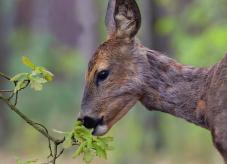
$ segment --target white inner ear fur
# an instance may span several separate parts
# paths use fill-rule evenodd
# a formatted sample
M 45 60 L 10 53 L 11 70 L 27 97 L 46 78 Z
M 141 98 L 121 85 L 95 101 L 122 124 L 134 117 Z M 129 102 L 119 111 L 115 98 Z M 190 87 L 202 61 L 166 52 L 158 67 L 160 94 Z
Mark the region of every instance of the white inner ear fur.
M 134 29 L 136 25 L 136 23 L 133 25 L 132 23 L 134 22 L 133 17 L 133 12 L 130 10 L 126 11 L 125 7 L 121 7 L 119 10 L 119 12 L 115 17 L 116 21 L 117 19 L 118 24 L 117 35 L 119 36 L 130 35 L 131 33 Z

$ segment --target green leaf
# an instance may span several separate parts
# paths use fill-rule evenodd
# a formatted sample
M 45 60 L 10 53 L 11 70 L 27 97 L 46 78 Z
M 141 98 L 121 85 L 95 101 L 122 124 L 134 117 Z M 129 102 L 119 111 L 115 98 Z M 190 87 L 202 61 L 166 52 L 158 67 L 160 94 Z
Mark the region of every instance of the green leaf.
M 40 70 L 44 77 L 47 81 L 52 81 L 54 76 L 53 73 L 52 73 L 44 68 L 42 67 L 40 67 Z
M 88 149 L 92 149 L 93 147 L 93 141 L 91 137 L 87 139 L 86 144 Z
M 28 160 L 30 161 L 25 161 L 24 164 L 30 164 L 35 163 L 39 160 Z
M 96 144 L 93 145 L 96 151 L 96 155 L 101 158 L 106 159 L 107 159 L 107 154 L 105 150 L 106 149 L 104 149 L 98 145 Z
M 73 131 L 72 130 L 73 136 L 70 138 L 67 134 L 66 137 L 67 142 L 71 143 L 70 139 L 77 140 L 77 142 L 79 145 L 77 149 L 73 155 L 73 158 L 75 158 L 82 154 L 83 154 L 83 159 L 86 163 L 90 163 L 96 155 L 97 156 L 101 158 L 106 159 L 107 159 L 107 151 L 113 149 L 108 143 L 113 141 L 113 138 L 111 137 L 97 137 L 92 135 L 90 130 L 89 130 L 82 125 L 82 123 L 77 121 L 75 124 Z
M 31 86 L 31 88 L 35 90 L 36 91 L 41 91 L 43 88 L 43 84 L 47 83 L 47 81 L 43 78 L 41 78 L 37 76 L 34 75 L 37 73 L 33 72 L 33 75 L 30 75 L 29 78 Z
M 36 81 L 38 83 L 43 84 L 47 83 L 47 80 L 43 78 L 37 78 Z
M 43 88 L 43 84 L 44 84 L 52 80 L 54 75 L 43 67 L 38 67 L 34 64 L 32 62 L 28 57 L 23 56 L 22 59 L 23 64 L 32 69 L 31 73 L 20 73 L 11 78 L 10 81 L 15 83 L 16 85 L 14 89 L 14 93 L 15 93 L 21 90 L 21 89 L 26 87 L 26 85 L 28 85 L 33 89 L 36 91 L 41 91 Z M 31 83 L 28 83 L 29 82 Z
M 24 79 L 24 80 L 28 78 L 29 73 L 20 73 L 16 75 L 9 80 L 13 82 L 23 79 Z
M 77 127 L 73 130 L 76 132 L 74 132 L 76 136 L 79 136 L 77 137 L 82 136 L 87 138 L 91 138 L 91 135 L 90 130 L 87 129 L 83 127 Z
M 101 148 L 102 146 L 102 149 L 107 149 L 108 148 L 108 144 L 102 141 L 103 140 L 98 140 L 97 142 L 97 146 L 98 144 Z
M 98 137 L 98 141 L 99 143 L 98 144 L 105 148 L 107 150 L 112 150 L 115 149 L 111 146 L 109 146 L 109 142 L 113 142 L 113 137 Z
M 41 69 L 37 69 L 40 67 L 36 67 L 35 71 L 34 69 L 33 72 L 32 71 L 33 75 L 38 75 L 42 73 L 40 70 Z
M 91 163 L 92 159 L 93 161 L 94 155 L 92 151 L 93 150 L 88 149 L 90 150 L 87 150 L 84 154 L 83 159 L 87 164 Z
M 26 82 L 23 80 L 19 81 L 18 81 L 14 89 L 14 93 L 18 92 L 20 90 L 25 87 L 26 87 Z
M 22 164 L 21 158 L 20 160 L 17 156 L 16 158 L 16 163 L 18 164 Z
M 35 90 L 36 91 L 41 91 L 43 89 L 43 85 L 40 83 L 34 80 L 33 80 L 29 83 L 31 83 L 31 88 Z
M 74 134 L 72 133 L 74 132 L 69 132 L 71 133 L 67 133 L 69 134 L 67 135 L 63 144 L 63 147 L 66 148 L 66 149 L 71 147 L 73 143 L 72 139 Z
M 22 60 L 23 64 L 28 67 L 34 70 L 36 68 L 35 64 L 32 63 L 32 62 L 28 57 L 24 56 L 23 55 Z
M 39 160 L 35 159 L 37 160 L 27 160 L 24 162 L 22 162 L 22 160 L 20 158 L 16 157 L 16 163 L 19 164 L 30 164 L 35 163 Z
M 75 128 L 80 126 L 84 126 L 83 125 L 81 121 L 76 121 L 75 125 L 74 126 Z
M 113 137 L 98 137 L 98 139 L 103 141 L 104 142 L 112 142 L 113 141 Z
M 84 142 L 83 144 L 82 144 L 78 147 L 76 151 L 73 155 L 73 158 L 75 158 L 79 156 L 83 151 L 85 144 Z
M 45 68 L 43 67 L 36 67 L 35 72 L 39 74 L 43 74 L 41 75 L 48 81 L 52 81 L 53 79 L 53 75 L 54 77 L 53 73 L 52 73 Z

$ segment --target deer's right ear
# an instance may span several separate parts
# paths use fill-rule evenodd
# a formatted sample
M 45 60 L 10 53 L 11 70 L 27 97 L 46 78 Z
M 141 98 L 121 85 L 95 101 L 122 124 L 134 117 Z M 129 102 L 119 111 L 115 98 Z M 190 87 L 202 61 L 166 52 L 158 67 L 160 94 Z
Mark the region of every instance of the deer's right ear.
M 108 33 L 109 37 L 114 37 L 124 39 L 131 39 L 135 37 L 139 30 L 141 25 L 141 16 L 139 8 L 135 0 L 109 0 L 106 17 L 106 20 L 105 20 Z

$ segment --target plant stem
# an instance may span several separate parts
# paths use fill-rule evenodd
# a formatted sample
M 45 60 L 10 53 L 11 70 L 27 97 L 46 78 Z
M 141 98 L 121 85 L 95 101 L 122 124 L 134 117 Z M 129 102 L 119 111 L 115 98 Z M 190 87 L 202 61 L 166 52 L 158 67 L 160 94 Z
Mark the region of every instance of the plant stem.
M 52 136 L 47 133 L 46 132 L 45 130 L 36 123 L 28 118 L 28 117 L 21 112 L 12 104 L 5 98 L 0 94 L 0 99 L 8 105 L 8 107 L 18 115 L 30 125 L 44 136 L 50 140 L 55 143 L 60 143 L 64 140 L 63 139 L 61 140 L 56 138 Z
M 8 76 L 1 72 L 0 71 L 0 76 L 4 78 L 5 78 L 5 79 L 10 81 L 11 78 Z
M 16 92 L 16 95 L 15 102 L 13 105 L 10 100 L 14 97 L 14 90 L 0 90 L 0 100 L 1 100 L 14 112 L 31 126 L 45 137 L 49 140 L 48 141 L 50 152 L 50 157 L 53 157 L 53 159 L 49 162 L 48 163 L 56 164 L 56 160 L 63 154 L 64 150 L 64 149 L 61 150 L 59 154 L 58 153 L 58 146 L 62 144 L 64 142 L 65 138 L 61 139 L 58 139 L 53 136 L 50 135 L 46 127 L 41 124 L 35 122 L 30 119 L 17 108 L 16 106 L 18 99 L 18 93 L 20 92 Z M 0 77 L 2 77 L 7 80 L 10 81 L 11 78 L 3 73 L 1 71 L 0 73 Z M 12 92 L 12 94 L 9 98 L 5 98 L 2 94 L 3 93 L 9 93 Z M 20 89 L 22 90 L 28 87 L 30 83 L 30 81 L 27 81 L 27 83 L 25 87 Z M 54 154 L 52 151 L 51 141 L 54 145 Z M 18 82 L 14 81 L 14 85 L 16 85 L 16 83 Z
M 5 93 L 10 93 L 14 91 L 15 90 L 0 90 L 0 92 Z

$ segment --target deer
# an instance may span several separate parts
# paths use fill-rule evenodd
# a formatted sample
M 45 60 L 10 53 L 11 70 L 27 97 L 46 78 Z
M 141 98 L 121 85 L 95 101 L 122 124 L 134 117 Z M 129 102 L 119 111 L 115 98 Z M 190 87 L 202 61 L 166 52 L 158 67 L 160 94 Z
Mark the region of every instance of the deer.
M 181 64 L 176 61 L 157 51 L 145 47 L 136 37 L 141 25 L 141 14 L 136 0 L 109 0 L 105 22 L 108 34 L 106 41 L 101 44 L 92 56 L 88 64 L 88 69 L 86 73 L 84 92 L 81 104 L 81 109 L 78 118 L 86 128 L 93 129 L 92 134 L 96 136 L 100 136 L 105 135 L 138 101 L 150 111 L 158 111 L 169 114 L 182 119 L 206 129 L 210 131 L 214 145 L 220 153 L 224 160 L 225 164 L 227 164 L 227 55 L 218 63 L 210 67 L 205 68 L 199 67 L 199 68 L 187 65 Z

